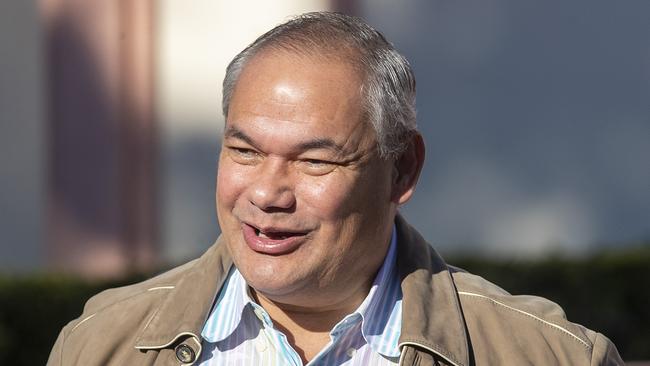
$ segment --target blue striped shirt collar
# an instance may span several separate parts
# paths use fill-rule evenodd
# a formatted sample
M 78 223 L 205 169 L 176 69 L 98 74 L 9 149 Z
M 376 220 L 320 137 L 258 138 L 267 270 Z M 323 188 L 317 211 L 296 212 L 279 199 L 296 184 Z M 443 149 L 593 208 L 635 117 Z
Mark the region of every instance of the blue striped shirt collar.
M 332 329 L 331 335 L 348 327 L 355 322 L 345 322 L 346 319 L 360 318 L 362 325 L 362 335 L 370 347 L 376 352 L 388 357 L 399 357 L 400 353 L 398 343 L 401 327 L 402 295 L 396 268 L 396 231 L 393 226 L 390 246 L 383 263 L 378 272 L 367 296 L 355 312 L 347 316 Z M 203 338 L 212 343 L 218 342 L 223 340 L 234 332 L 239 324 L 244 313 L 251 310 L 268 326 L 272 326 L 272 322 L 264 309 L 252 300 L 249 293 L 248 286 L 239 271 L 233 266 L 222 288 L 216 301 L 216 305 L 208 319 L 201 334 Z M 219 326 L 212 327 L 208 324 L 219 324 Z
M 397 248 L 395 227 L 393 229 L 390 246 L 385 259 L 376 277 L 368 295 L 357 311 L 362 317 L 362 334 L 366 341 L 374 351 L 388 357 L 396 357 L 400 356 L 398 341 L 400 335 L 402 314 L 402 295 L 396 266 Z

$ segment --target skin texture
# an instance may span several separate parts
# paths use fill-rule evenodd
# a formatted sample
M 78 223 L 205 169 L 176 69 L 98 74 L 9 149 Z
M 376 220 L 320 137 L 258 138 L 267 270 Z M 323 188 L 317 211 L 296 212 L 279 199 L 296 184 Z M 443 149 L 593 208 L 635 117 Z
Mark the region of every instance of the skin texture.
M 342 61 L 280 52 L 265 51 L 255 56 L 243 70 L 231 100 L 219 162 L 217 182 L 217 210 L 220 224 L 235 263 L 251 288 L 258 302 L 266 309 L 276 325 L 283 330 L 304 361 L 311 359 L 329 340 L 327 335 L 332 326 L 362 302 L 386 253 L 397 207 L 411 196 L 422 164 L 424 149 L 419 135 L 403 159 L 391 162 L 378 156 L 374 131 L 362 118 L 361 79 L 351 66 Z M 272 238 L 258 237 L 258 230 Z

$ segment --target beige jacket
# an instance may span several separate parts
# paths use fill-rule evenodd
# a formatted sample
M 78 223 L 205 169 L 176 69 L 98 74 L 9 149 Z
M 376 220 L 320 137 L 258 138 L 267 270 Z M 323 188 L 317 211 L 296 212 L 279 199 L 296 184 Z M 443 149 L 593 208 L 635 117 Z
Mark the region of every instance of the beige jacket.
M 400 365 L 624 365 L 615 347 L 604 335 L 567 321 L 561 307 L 547 300 L 532 296 L 513 296 L 482 278 L 448 266 L 414 229 L 398 216 L 396 220 L 398 233 L 398 261 L 403 293 L 403 324 L 399 343 L 401 350 Z M 182 365 L 194 363 L 201 352 L 201 331 L 232 261 L 226 247 L 219 240 L 202 257 L 149 280 L 134 285 L 104 291 L 88 301 L 81 316 L 67 325 L 61 332 L 50 354 L 48 365 Z

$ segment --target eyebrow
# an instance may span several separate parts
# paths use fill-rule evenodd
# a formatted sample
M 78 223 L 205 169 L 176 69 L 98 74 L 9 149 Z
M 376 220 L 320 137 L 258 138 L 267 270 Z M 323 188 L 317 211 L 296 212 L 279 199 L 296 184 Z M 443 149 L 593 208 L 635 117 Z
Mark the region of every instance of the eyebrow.
M 298 145 L 298 150 L 303 151 L 309 150 L 324 149 L 328 149 L 340 154 L 344 152 L 344 148 L 333 140 L 329 138 L 317 138 L 303 142 Z M 253 139 L 245 133 L 236 127 L 232 126 L 228 126 L 224 134 L 224 138 L 235 138 L 243 141 L 252 146 L 256 146 Z
M 235 138 L 243 141 L 253 146 L 255 145 L 252 139 L 252 138 L 247 135 L 242 131 L 237 128 L 229 125 L 224 133 L 224 139 L 231 138 Z

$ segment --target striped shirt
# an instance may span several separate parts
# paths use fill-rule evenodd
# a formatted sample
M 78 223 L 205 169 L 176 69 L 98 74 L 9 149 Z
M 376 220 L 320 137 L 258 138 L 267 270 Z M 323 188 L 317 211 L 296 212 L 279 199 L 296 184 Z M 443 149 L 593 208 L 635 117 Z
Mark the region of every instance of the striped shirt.
M 225 282 L 202 332 L 203 341 L 201 357 L 198 364 L 202 366 L 231 365 L 287 365 L 294 366 L 303 365 L 301 358 L 289 343 L 285 335 L 276 328 L 265 310 L 251 299 L 249 289 L 244 279 L 237 269 L 233 267 Z M 402 295 L 396 268 L 396 236 L 394 228 L 389 250 L 368 294 L 357 310 L 343 318 L 330 332 L 330 341 L 307 365 L 346 365 L 397 365 L 400 353 L 397 345 L 401 327 Z

